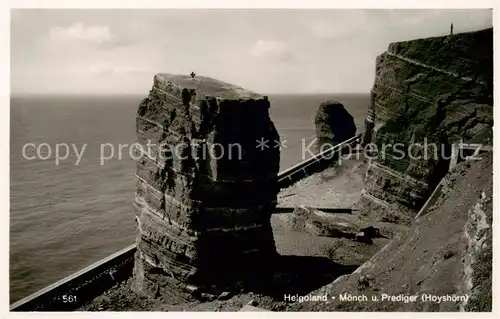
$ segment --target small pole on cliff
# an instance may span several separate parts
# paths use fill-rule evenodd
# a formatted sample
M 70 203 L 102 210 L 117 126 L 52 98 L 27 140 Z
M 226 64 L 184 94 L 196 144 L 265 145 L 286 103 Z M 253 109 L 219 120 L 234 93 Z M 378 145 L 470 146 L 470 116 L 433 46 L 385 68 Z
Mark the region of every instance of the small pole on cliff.
M 453 35 L 453 23 L 451 23 L 450 28 L 450 35 Z

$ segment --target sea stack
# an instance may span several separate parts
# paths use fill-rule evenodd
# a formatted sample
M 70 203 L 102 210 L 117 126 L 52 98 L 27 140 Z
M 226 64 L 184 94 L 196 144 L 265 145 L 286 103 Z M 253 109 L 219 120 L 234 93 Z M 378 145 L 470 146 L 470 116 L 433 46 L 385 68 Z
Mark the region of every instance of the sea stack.
M 157 74 L 148 97 L 140 103 L 136 121 L 138 142 L 145 149 L 137 165 L 137 187 L 134 203 L 138 230 L 133 289 L 137 292 L 152 296 L 170 294 L 173 286 L 185 285 L 225 289 L 231 289 L 236 283 L 253 288 L 256 283 L 269 283 L 273 275 L 273 264 L 277 255 L 270 222 L 271 215 L 277 203 L 277 177 L 280 157 L 279 148 L 274 147 L 280 136 L 269 116 L 270 103 L 267 98 L 239 87 L 207 77 L 187 75 Z
M 319 152 L 344 141 L 356 135 L 356 126 L 354 122 L 354 119 L 341 103 L 333 100 L 328 100 L 321 103 L 316 114 L 314 124 L 315 122 L 316 131 L 318 152 Z

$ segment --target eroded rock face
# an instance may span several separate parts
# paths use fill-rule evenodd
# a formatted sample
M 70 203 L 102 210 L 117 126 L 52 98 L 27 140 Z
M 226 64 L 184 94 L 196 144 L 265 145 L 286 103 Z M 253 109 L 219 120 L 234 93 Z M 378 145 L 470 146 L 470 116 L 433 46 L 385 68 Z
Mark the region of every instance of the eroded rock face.
M 332 146 L 344 141 L 352 137 L 356 134 L 356 127 L 353 118 L 340 102 L 329 100 L 328 101 L 322 102 L 319 107 L 315 119 L 316 133 L 318 140 L 317 144 L 319 152 L 321 148 L 324 144 L 325 151 L 327 146 Z
M 493 46 L 492 29 L 474 32 L 401 42 L 391 44 L 386 52 L 377 57 L 375 81 L 371 93 L 371 106 L 368 112 L 364 143 L 374 143 L 378 151 L 377 156 L 371 160 L 366 177 L 366 186 L 363 198 L 359 204 L 366 214 L 377 214 L 387 221 L 394 221 L 398 223 L 409 223 L 442 177 L 448 170 L 452 144 L 463 142 L 492 145 L 493 107 Z
M 232 85 L 209 78 L 158 74 L 148 97 L 141 102 L 137 115 L 137 130 L 138 142 L 147 150 L 150 143 L 150 152 L 145 152 L 137 164 L 137 188 L 134 205 L 138 227 L 136 264 L 134 271 L 134 290 L 149 295 L 158 295 L 169 290 L 169 285 L 176 285 L 180 282 L 202 286 L 214 285 L 227 288 L 237 282 L 248 283 L 263 282 L 273 272 L 273 262 L 276 252 L 270 221 L 277 199 L 277 174 L 279 170 L 279 149 L 271 147 L 279 136 L 269 116 L 270 103 L 267 98 Z M 256 141 L 262 139 L 271 141 L 268 148 L 257 148 Z

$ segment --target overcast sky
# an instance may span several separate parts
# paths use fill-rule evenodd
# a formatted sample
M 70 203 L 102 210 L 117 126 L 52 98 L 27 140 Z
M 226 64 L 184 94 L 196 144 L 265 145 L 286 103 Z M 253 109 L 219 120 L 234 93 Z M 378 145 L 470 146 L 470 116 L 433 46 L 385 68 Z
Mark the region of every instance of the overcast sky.
M 11 93 L 76 93 L 89 94 L 120 93 L 145 93 L 151 88 L 153 74 L 160 72 L 187 74 L 191 72 L 217 78 L 262 93 L 308 93 L 369 92 L 373 82 L 376 56 L 384 51 L 390 42 L 447 34 L 452 21 L 455 33 L 492 27 L 492 12 L 488 10 L 264 10 L 116 10 L 53 10 L 12 10 L 11 47 Z

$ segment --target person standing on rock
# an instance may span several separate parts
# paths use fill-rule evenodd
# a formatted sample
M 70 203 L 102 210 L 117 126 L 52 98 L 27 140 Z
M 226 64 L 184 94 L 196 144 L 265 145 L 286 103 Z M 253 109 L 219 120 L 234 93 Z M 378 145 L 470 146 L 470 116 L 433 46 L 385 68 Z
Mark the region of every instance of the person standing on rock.
M 453 23 L 451 23 L 450 28 L 450 35 L 453 35 Z

